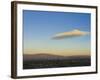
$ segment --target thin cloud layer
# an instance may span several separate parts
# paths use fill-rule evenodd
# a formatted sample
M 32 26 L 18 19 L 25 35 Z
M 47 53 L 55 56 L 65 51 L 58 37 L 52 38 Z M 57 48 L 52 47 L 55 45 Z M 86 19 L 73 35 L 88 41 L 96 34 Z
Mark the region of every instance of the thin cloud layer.
M 67 32 L 64 32 L 56 34 L 51 38 L 54 39 L 62 39 L 66 38 L 75 37 L 82 36 L 89 35 L 89 32 L 81 31 L 77 29 L 75 29 L 75 30 Z

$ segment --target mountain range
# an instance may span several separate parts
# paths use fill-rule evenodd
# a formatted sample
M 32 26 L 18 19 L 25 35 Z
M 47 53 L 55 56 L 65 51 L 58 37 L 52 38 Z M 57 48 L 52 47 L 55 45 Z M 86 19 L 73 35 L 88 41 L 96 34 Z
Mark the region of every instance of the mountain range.
M 47 54 L 41 53 L 39 54 L 24 54 L 23 57 L 24 60 L 56 60 L 60 59 L 58 60 L 71 59 L 80 59 L 89 58 L 89 56 L 81 56 L 83 55 L 79 56 L 81 55 L 75 56 L 63 56 L 51 54 Z

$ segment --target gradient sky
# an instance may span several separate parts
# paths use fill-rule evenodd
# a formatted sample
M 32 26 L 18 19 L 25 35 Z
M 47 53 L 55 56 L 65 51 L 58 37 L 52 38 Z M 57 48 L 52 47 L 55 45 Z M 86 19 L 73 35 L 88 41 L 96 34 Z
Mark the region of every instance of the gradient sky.
M 77 29 L 81 31 L 85 31 L 90 32 L 90 23 L 91 25 L 90 21 L 91 15 L 88 13 L 81 13 L 63 12 L 58 12 L 42 11 L 24 10 L 23 11 L 23 49 L 24 54 L 31 54 L 44 53 L 55 54 L 68 56 L 71 55 L 89 55 L 90 53 L 90 35 L 76 37 L 63 39 L 59 40 L 55 40 L 51 39 L 53 35 L 55 35 L 57 33 L 71 31 Z

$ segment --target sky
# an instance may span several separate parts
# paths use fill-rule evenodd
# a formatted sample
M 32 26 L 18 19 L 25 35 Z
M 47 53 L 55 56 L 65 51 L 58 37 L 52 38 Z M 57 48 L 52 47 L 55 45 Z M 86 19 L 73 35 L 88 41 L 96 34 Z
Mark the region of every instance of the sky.
M 69 56 L 74 55 L 90 55 L 90 35 L 91 37 L 90 30 L 91 24 L 90 22 L 91 14 L 87 13 L 83 13 L 67 12 L 61 12 L 43 11 L 39 11 L 27 10 L 23 10 L 23 53 L 26 54 L 38 54 L 43 53 L 59 55 Z M 56 39 L 52 37 L 57 37 Z M 88 33 L 89 33 L 89 35 L 85 34 Z M 86 35 L 83 35 L 84 34 Z

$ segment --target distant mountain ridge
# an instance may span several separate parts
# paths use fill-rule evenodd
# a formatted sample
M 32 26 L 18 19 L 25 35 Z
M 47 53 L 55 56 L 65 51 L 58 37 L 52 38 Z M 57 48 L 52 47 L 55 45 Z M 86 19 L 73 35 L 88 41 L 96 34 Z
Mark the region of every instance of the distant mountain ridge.
M 77 58 L 82 58 L 86 57 L 85 58 L 90 56 L 63 56 L 51 54 L 41 53 L 37 54 L 24 54 L 23 59 L 26 60 L 55 60 L 59 59 L 60 60 L 64 59 Z

